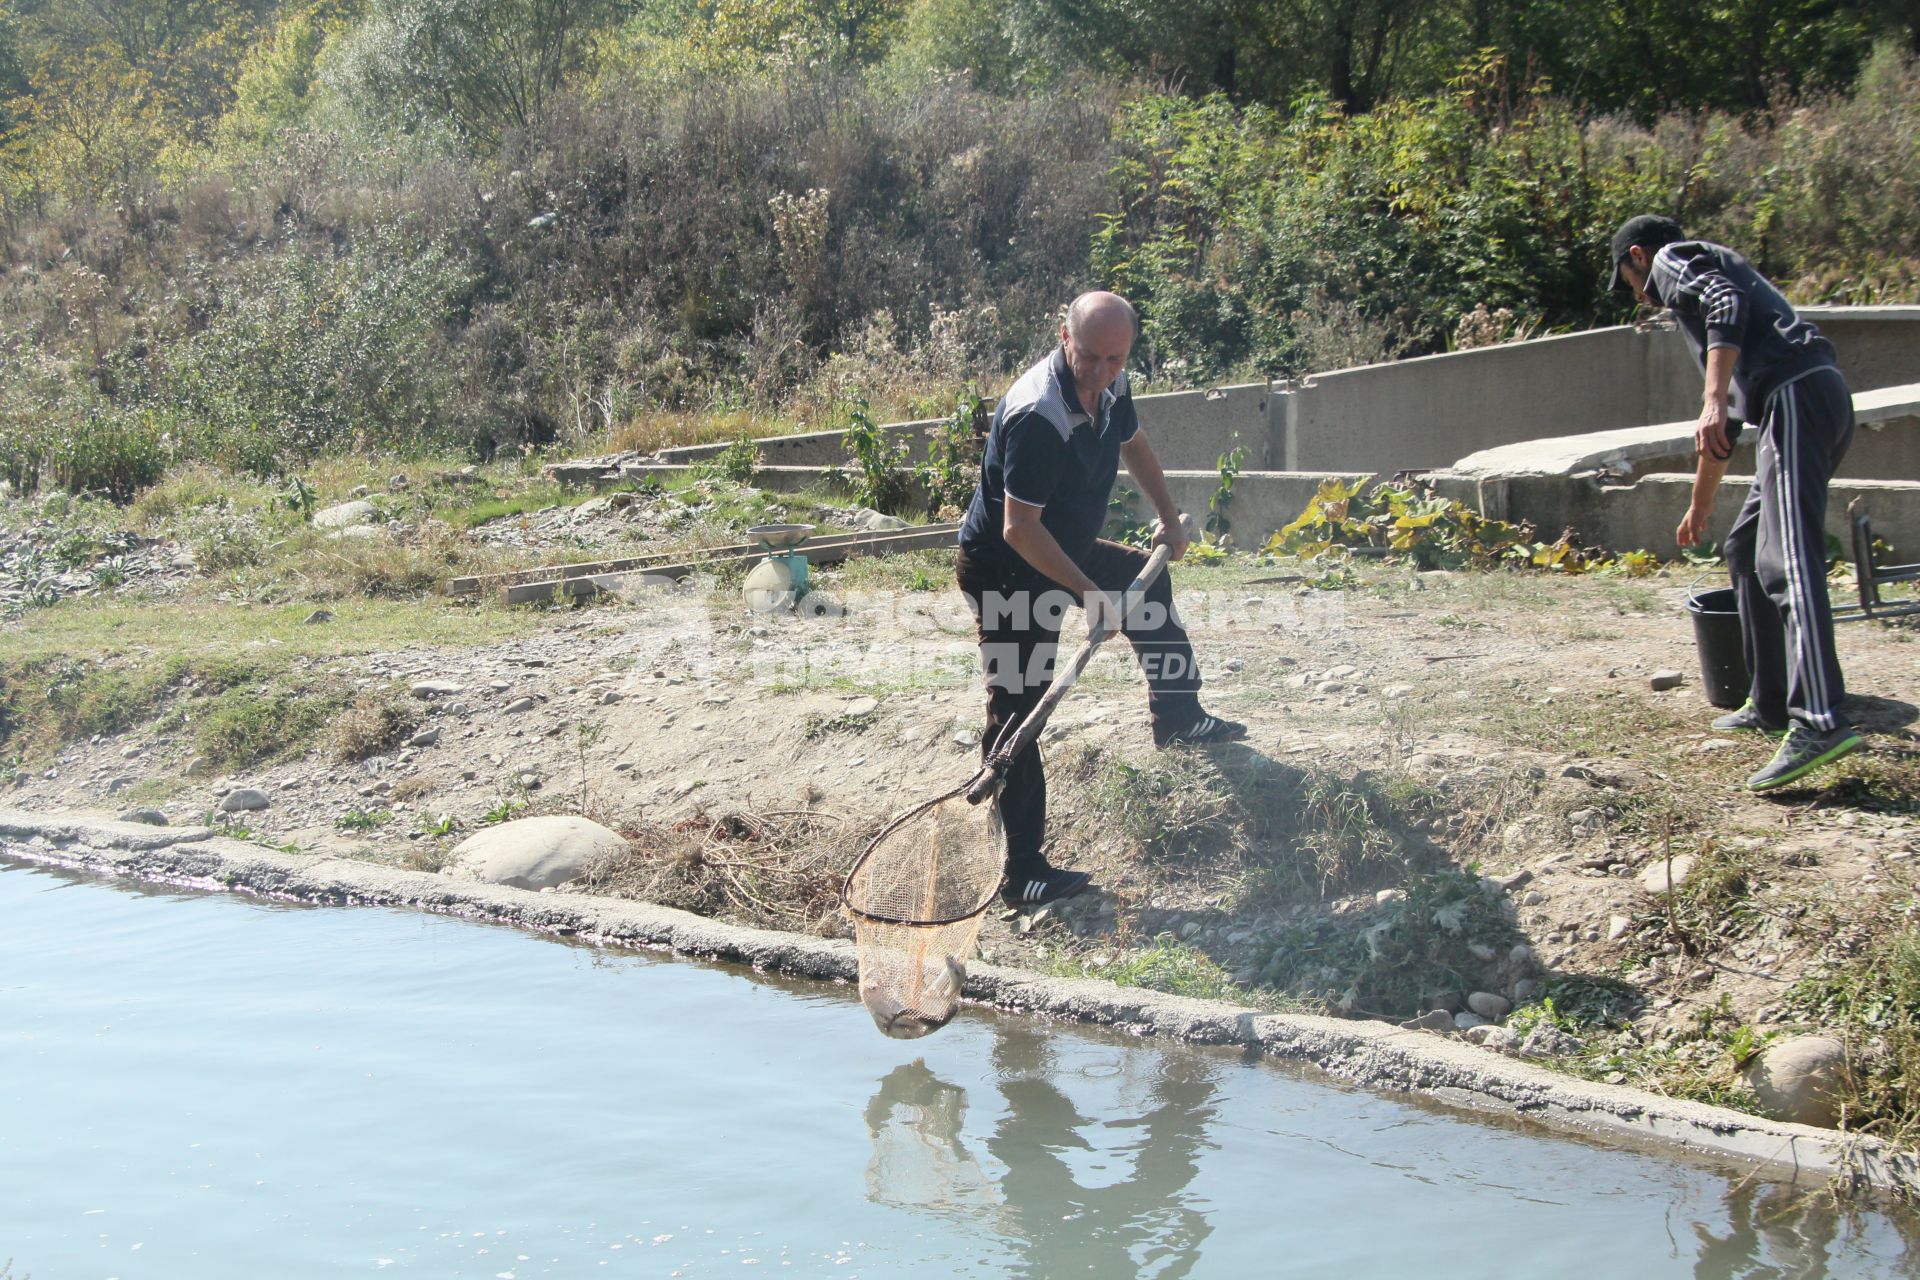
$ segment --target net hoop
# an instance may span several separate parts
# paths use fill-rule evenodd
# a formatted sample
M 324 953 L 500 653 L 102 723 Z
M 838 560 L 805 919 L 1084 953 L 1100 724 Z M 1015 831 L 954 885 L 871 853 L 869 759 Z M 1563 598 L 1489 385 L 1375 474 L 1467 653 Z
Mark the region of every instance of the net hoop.
M 976 918 L 989 909 L 999 892 L 1000 885 L 997 880 L 974 907 L 958 914 L 939 918 L 914 918 L 877 914 L 863 909 L 852 901 L 853 887 L 874 853 L 890 835 L 935 807 L 964 795 L 973 782 L 970 778 L 966 783 L 920 804 L 895 817 L 868 842 L 843 881 L 840 896 L 843 907 L 856 921 L 887 925 L 931 928 L 956 924 Z

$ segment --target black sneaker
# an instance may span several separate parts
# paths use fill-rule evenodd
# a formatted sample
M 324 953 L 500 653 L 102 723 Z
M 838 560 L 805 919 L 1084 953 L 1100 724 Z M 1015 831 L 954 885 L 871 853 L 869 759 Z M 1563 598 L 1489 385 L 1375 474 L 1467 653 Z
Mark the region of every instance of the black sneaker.
M 1155 741 L 1157 747 L 1162 748 L 1180 744 L 1209 745 L 1240 740 L 1248 736 L 1245 724 L 1222 719 L 1201 711 L 1197 719 L 1180 729 L 1163 734 L 1156 726 Z
M 1758 731 L 1774 736 L 1780 736 L 1786 732 L 1786 726 L 1769 722 L 1763 718 L 1750 698 L 1738 709 L 1714 719 L 1711 723 L 1712 728 L 1719 731 Z
M 1088 872 L 1047 868 L 1038 872 L 1022 873 L 1017 877 L 1010 877 L 1001 892 L 1002 902 L 1009 907 L 1024 910 L 1034 908 L 1070 897 L 1086 889 L 1093 879 Z
M 1840 759 L 1863 746 L 1865 740 L 1851 726 L 1841 726 L 1831 731 L 1823 732 L 1795 722 L 1790 728 L 1772 760 L 1747 780 L 1747 789 L 1758 792 L 1777 788 L 1801 778 L 1815 769 Z

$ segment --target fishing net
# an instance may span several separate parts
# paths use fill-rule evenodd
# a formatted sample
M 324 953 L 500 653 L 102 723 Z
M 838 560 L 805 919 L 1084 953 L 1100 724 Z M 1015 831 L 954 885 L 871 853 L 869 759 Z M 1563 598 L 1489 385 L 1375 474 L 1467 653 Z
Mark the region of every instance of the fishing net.
M 900 816 L 880 832 L 864 851 L 847 878 L 842 897 L 855 926 L 861 998 L 882 1032 L 900 1039 L 919 1038 L 947 1024 L 957 1010 L 965 978 L 965 966 L 1002 879 L 1004 845 L 996 803 L 971 804 L 957 790 Z

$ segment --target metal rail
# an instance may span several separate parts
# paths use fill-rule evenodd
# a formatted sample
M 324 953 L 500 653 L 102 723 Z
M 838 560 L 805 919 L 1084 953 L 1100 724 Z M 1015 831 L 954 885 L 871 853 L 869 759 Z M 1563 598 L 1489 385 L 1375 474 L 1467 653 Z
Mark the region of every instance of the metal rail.
M 444 589 L 448 595 L 465 595 L 498 586 L 506 604 L 547 602 L 557 597 L 581 598 L 623 586 L 630 579 L 658 578 L 677 579 L 697 570 L 721 568 L 755 561 L 767 555 L 764 547 L 757 543 L 714 548 L 674 560 L 665 555 L 634 557 L 525 570 L 510 574 L 487 575 L 449 580 Z M 944 523 L 903 530 L 870 532 L 811 540 L 794 549 L 813 564 L 838 563 L 850 557 L 952 546 L 960 525 Z

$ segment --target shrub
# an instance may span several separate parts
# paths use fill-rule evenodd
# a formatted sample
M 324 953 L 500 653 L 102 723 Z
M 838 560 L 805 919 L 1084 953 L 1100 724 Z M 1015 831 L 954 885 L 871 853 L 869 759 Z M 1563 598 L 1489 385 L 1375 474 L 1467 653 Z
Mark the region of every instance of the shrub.
M 250 260 L 230 277 L 203 280 L 213 309 L 207 326 L 168 352 L 159 393 L 176 411 L 189 453 L 270 475 L 327 450 L 420 448 L 461 439 L 455 360 L 442 329 L 469 277 L 445 242 L 419 240 L 394 223 L 376 226 L 341 259 L 332 260 L 292 244 Z
M 281 756 L 302 754 L 315 734 L 319 732 L 340 703 L 320 692 L 261 691 L 256 687 L 235 687 L 215 696 L 197 718 L 196 747 L 210 760 L 233 766 L 245 766 Z
M 337 761 L 355 762 L 396 749 L 414 730 L 421 719 L 418 705 L 391 690 L 359 694 L 354 697 L 327 728 L 328 753 Z

